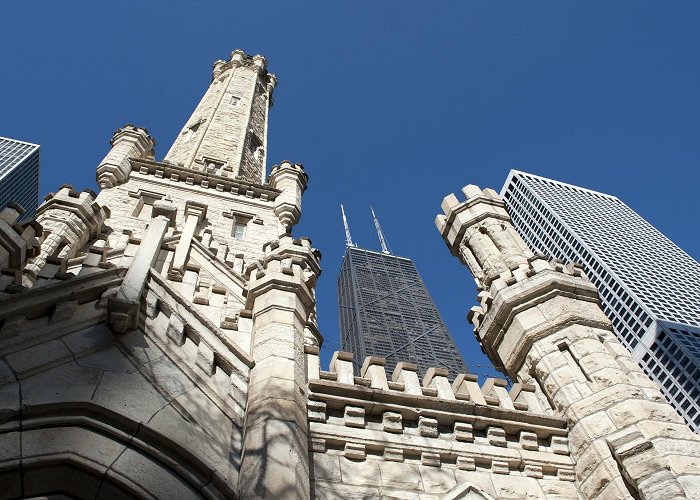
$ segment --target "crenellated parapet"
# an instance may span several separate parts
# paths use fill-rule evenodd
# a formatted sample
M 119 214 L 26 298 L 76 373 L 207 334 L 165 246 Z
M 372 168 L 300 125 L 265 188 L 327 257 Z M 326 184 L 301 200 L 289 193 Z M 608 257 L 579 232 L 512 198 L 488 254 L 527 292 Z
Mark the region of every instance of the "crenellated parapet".
M 139 159 L 154 158 L 154 149 L 156 141 L 149 134 L 147 129 L 128 124 L 116 130 L 110 142 L 112 148 L 105 157 L 97 168 L 96 175 L 97 182 L 101 189 L 111 188 L 127 181 L 132 168 L 130 158 Z
M 85 190 L 79 193 L 68 185 L 64 185 L 57 193 L 47 196 L 46 201 L 36 210 L 36 220 L 43 228 L 40 251 L 25 267 L 25 271 L 31 276 L 35 277 L 39 274 L 49 258 L 53 258 L 65 260 L 72 258 L 90 241 L 96 238 L 102 230 L 104 221 L 109 217 L 110 211 L 106 206 L 102 206 L 95 201 L 96 195 L 92 190 Z
M 247 298 L 246 308 L 252 309 L 254 302 L 261 296 L 277 287 L 285 291 L 293 291 L 307 308 L 312 306 L 314 297 L 312 291 L 321 272 L 320 261 L 320 252 L 312 247 L 309 238 L 301 238 L 297 239 L 284 234 L 279 240 L 271 241 L 264 245 L 264 257 L 257 262 L 252 263 L 245 269 L 245 276 L 248 280 L 245 294 Z
M 274 207 L 274 211 L 282 224 L 289 233 L 292 227 L 297 223 L 301 215 L 301 200 L 308 183 L 308 176 L 304 171 L 303 165 L 297 163 L 293 164 L 288 161 L 284 161 L 279 165 L 274 166 L 269 177 L 269 183 L 272 187 L 281 191 L 280 195 L 275 198 Z
M 477 283 L 479 305 L 470 310 L 469 319 L 474 325 L 477 338 L 493 363 L 519 382 L 537 386 L 553 409 L 567 421 L 579 492 L 586 498 L 643 498 L 694 497 L 700 490 L 700 463 L 693 459 L 700 451 L 700 439 L 683 425 L 682 419 L 664 399 L 655 383 L 648 378 L 612 334 L 610 322 L 600 308 L 597 291 L 577 265 L 564 266 L 561 262 L 533 254 L 515 231 L 502 202 L 494 191 L 470 185 L 462 189 L 467 199 L 460 202 L 455 195 L 446 196 L 442 205 L 444 213 L 437 217 L 436 224 L 451 252 L 469 267 Z M 668 443 L 668 428 L 673 428 L 675 445 Z
M 329 394 L 336 390 L 340 393 L 350 390 L 347 386 L 352 386 L 361 391 L 388 391 L 381 394 L 373 393 L 370 400 L 398 401 L 402 397 L 408 398 L 403 401 L 409 406 L 423 405 L 427 408 L 449 405 L 446 401 L 454 402 L 455 411 L 475 415 L 488 413 L 495 417 L 505 411 L 512 411 L 551 417 L 553 412 L 546 401 L 538 398 L 538 391 L 533 384 L 515 383 L 509 390 L 507 380 L 496 378 L 487 378 L 481 386 L 477 383 L 478 377 L 471 373 L 458 374 L 451 383 L 448 379 L 447 370 L 433 367 L 429 368 L 423 378 L 419 377 L 417 367 L 413 363 L 399 362 L 391 375 L 386 373 L 384 357 L 366 356 L 359 375 L 355 375 L 353 368 L 353 353 L 337 351 L 333 355 L 328 371 L 319 370 L 318 351 L 310 346 L 306 350 L 307 366 L 314 366 L 318 368 L 308 370 L 309 383 L 314 387 L 328 387 Z M 525 418 L 510 415 L 511 419 Z M 414 395 L 419 399 L 411 402 Z
M 420 381 L 415 364 L 399 363 L 392 374 L 385 373 L 383 358 L 367 356 L 358 375 L 353 372 L 352 353 L 335 352 L 327 371 L 309 369 L 308 417 L 316 480 L 316 492 L 335 491 L 338 485 L 327 483 L 329 477 L 337 477 L 350 494 L 361 495 L 352 485 L 363 485 L 365 495 L 384 493 L 404 489 L 428 494 L 443 493 L 469 482 L 476 482 L 483 491 L 495 491 L 494 497 L 545 497 L 544 491 L 558 493 L 564 498 L 575 498 L 573 461 L 569 455 L 568 433 L 565 420 L 542 407 L 535 393 L 536 387 L 526 384 L 516 384 L 508 390 L 506 380 L 489 378 L 480 386 L 473 374 L 459 374 L 451 384 L 445 370 L 431 367 Z M 318 350 L 307 347 L 307 366 L 318 367 Z M 359 474 L 363 483 L 356 483 L 352 473 Z

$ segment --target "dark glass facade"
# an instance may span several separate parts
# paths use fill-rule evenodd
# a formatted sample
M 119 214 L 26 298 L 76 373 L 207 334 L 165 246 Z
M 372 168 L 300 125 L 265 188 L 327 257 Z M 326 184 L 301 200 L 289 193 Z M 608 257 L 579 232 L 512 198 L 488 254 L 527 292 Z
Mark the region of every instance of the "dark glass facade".
M 353 247 L 347 247 L 338 280 L 339 317 L 342 349 L 353 353 L 353 360 L 357 374 L 365 357 L 371 355 L 385 357 L 387 375 L 391 376 L 396 364 L 401 361 L 416 363 L 421 377 L 429 367 L 448 368 L 450 380 L 460 373 L 466 373 L 467 369 L 455 344 L 412 261 L 406 258 Z

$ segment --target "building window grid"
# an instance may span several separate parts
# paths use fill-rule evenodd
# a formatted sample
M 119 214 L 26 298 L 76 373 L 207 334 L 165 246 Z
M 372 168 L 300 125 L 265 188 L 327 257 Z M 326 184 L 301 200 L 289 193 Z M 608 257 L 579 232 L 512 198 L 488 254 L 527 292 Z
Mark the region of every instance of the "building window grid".
M 448 367 L 451 376 L 464 372 L 466 368 L 448 332 L 418 274 L 410 260 L 394 256 L 388 256 L 360 249 L 347 249 L 338 281 L 339 303 L 341 310 L 341 326 L 342 348 L 355 353 L 354 365 L 359 368 L 365 355 L 372 354 L 387 357 L 387 368 L 390 372 L 397 361 L 423 361 L 418 363 L 424 369 L 430 366 Z M 354 305 L 353 290 L 357 292 L 358 303 Z
M 599 290 L 604 311 L 612 320 L 614 329 L 625 346 L 631 351 L 653 321 L 638 303 L 621 288 L 605 270 L 546 208 L 514 177 L 503 196 L 518 230 L 529 245 L 534 249 L 550 248 L 553 257 L 564 260 L 581 262 L 586 273 Z M 698 402 L 700 387 L 697 381 L 700 370 L 697 366 L 700 353 L 700 333 L 690 337 L 685 332 L 674 335 L 674 340 L 667 334 L 661 342 L 654 343 L 653 350 L 647 349 L 642 358 L 642 370 L 660 385 L 673 405 L 695 432 L 700 432 L 700 406 Z M 596 196 L 607 202 L 608 215 L 627 216 L 643 223 L 642 228 L 638 227 L 631 232 L 638 236 L 647 236 L 643 229 L 652 229 L 653 235 L 650 242 L 661 247 L 657 252 L 663 254 L 670 245 L 675 253 L 681 252 L 690 262 L 683 260 L 680 268 L 688 272 L 697 273 L 700 266 L 616 198 Z M 599 211 L 599 207 L 584 203 L 585 214 L 576 223 L 577 230 L 581 228 L 597 231 L 605 238 L 615 238 L 614 229 L 605 228 L 602 232 L 598 221 L 591 215 Z M 685 302 L 667 299 L 661 308 L 648 307 L 652 312 L 657 314 L 660 308 L 666 313 L 676 313 L 675 318 L 686 319 L 689 315 L 683 315 Z M 595 252 L 598 246 L 605 253 L 624 260 L 628 255 L 623 255 L 610 245 L 590 244 L 598 242 L 588 242 Z M 644 272 L 626 272 L 634 285 L 640 286 L 644 284 Z M 659 255 L 662 270 L 677 272 L 676 268 L 669 264 Z M 553 197 L 562 203 L 572 203 L 562 199 L 550 190 L 547 197 L 548 201 Z M 686 355 L 675 348 L 676 342 L 686 347 Z M 691 290 L 687 296 L 694 298 L 700 296 L 697 290 Z M 642 301 L 650 294 L 635 291 Z M 665 282 L 662 287 L 667 292 L 672 292 L 672 287 Z M 634 254 L 633 263 L 647 257 Z M 566 210 L 566 206 L 559 206 L 559 210 Z M 612 264 L 613 272 L 619 271 Z

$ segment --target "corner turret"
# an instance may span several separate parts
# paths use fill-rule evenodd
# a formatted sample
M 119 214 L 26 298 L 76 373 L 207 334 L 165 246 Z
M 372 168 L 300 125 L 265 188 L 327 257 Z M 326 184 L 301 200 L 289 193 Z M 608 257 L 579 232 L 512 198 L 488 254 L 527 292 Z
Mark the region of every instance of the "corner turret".
M 98 166 L 96 180 L 101 189 L 111 188 L 126 181 L 131 171 L 130 158 L 146 159 L 154 157 L 155 140 L 151 137 L 146 129 L 128 124 L 116 130 L 110 142 L 112 148 Z
M 492 362 L 519 383 L 532 385 L 567 422 L 579 489 L 584 498 L 659 498 L 692 497 L 700 486 L 700 467 L 688 461 L 700 452 L 700 439 L 685 426 L 683 420 L 664 399 L 657 386 L 640 369 L 612 333 L 611 324 L 600 308 L 597 290 L 576 265 L 566 266 L 534 254 L 515 231 L 502 201 L 494 191 L 470 185 L 463 189 L 467 201 L 460 202 L 452 193 L 442 201 L 443 214 L 437 216 L 436 225 L 451 252 L 469 267 L 477 283 L 479 305 L 471 309 L 469 316 L 479 341 Z M 673 428 L 674 444 L 667 442 L 668 428 Z
M 297 163 L 293 164 L 288 161 L 283 161 L 280 165 L 274 166 L 269 178 L 269 182 L 272 187 L 281 191 L 281 194 L 275 199 L 274 208 L 275 213 L 288 233 L 291 232 L 291 228 L 297 223 L 301 215 L 301 201 L 302 195 L 307 186 L 308 180 L 308 176 L 304 171 L 303 165 Z

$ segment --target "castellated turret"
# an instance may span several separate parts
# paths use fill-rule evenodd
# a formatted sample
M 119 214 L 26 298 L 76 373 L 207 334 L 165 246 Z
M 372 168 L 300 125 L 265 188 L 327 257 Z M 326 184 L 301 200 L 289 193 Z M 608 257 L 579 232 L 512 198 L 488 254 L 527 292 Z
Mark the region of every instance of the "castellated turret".
M 0 211 L 0 499 L 63 496 L 73 498 L 240 499 L 420 498 L 453 499 L 700 498 L 698 479 L 700 444 L 609 331 L 611 326 L 598 307 L 596 291 L 575 266 L 566 267 L 531 253 L 514 231 L 495 192 L 468 187 L 466 202 L 448 196 L 438 225 L 450 248 L 473 272 L 480 288 L 479 305 L 469 313 L 485 351 L 515 382 L 460 373 L 451 378 L 445 368 L 429 366 L 421 378 L 416 365 L 402 361 L 389 373 L 384 359 L 373 355 L 354 362 L 351 352 L 334 352 L 329 366 L 322 367 L 315 287 L 321 273 L 320 256 L 309 238 L 294 235 L 309 177 L 301 164 L 283 160 L 266 178 L 267 118 L 276 81 L 263 58 L 235 50 L 227 61 L 216 61 L 204 95 L 162 161 L 153 154 L 155 142 L 144 128 L 128 125 L 118 129 L 97 172 L 100 194 L 63 186 L 38 209 L 35 222 L 17 223 L 21 210 L 13 205 Z
M 155 141 L 144 128 L 126 124 L 114 133 L 109 151 L 97 167 L 98 194 L 64 186 L 38 209 L 36 222 L 16 224 L 20 211 L 11 206 L 0 212 L 0 414 L 0 482 L 4 485 L 0 497 L 33 496 L 59 491 L 74 497 L 237 498 L 307 498 L 311 493 L 306 406 L 306 344 L 323 342 L 317 329 L 314 287 L 320 271 L 319 254 L 307 239 L 290 235 L 301 214 L 301 197 L 309 179 L 300 163 L 284 162 L 266 176 L 267 120 L 277 79 L 267 71 L 267 59 L 235 49 L 228 60 L 215 62 L 208 89 L 161 162 L 155 155 Z M 21 427 L 26 448 L 13 445 Z
M 144 159 L 148 158 L 153 159 L 154 155 L 155 140 L 149 135 L 146 129 L 127 124 L 123 127 L 116 130 L 110 142 L 112 148 L 105 157 L 97 168 L 97 183 L 101 189 L 110 188 L 127 181 L 131 170 L 131 158 Z
M 515 381 L 534 385 L 541 396 L 566 420 L 580 494 L 585 498 L 697 498 L 700 492 L 700 439 L 685 426 L 683 420 L 664 399 L 656 385 L 642 371 L 612 333 L 611 324 L 600 308 L 597 291 L 576 265 L 565 266 L 532 253 L 514 229 L 502 201 L 494 191 L 470 185 L 462 189 L 467 201 L 460 201 L 452 193 L 442 201 L 443 214 L 437 216 L 436 225 L 453 255 L 469 268 L 477 283 L 479 304 L 468 313 L 478 340 L 491 360 Z

